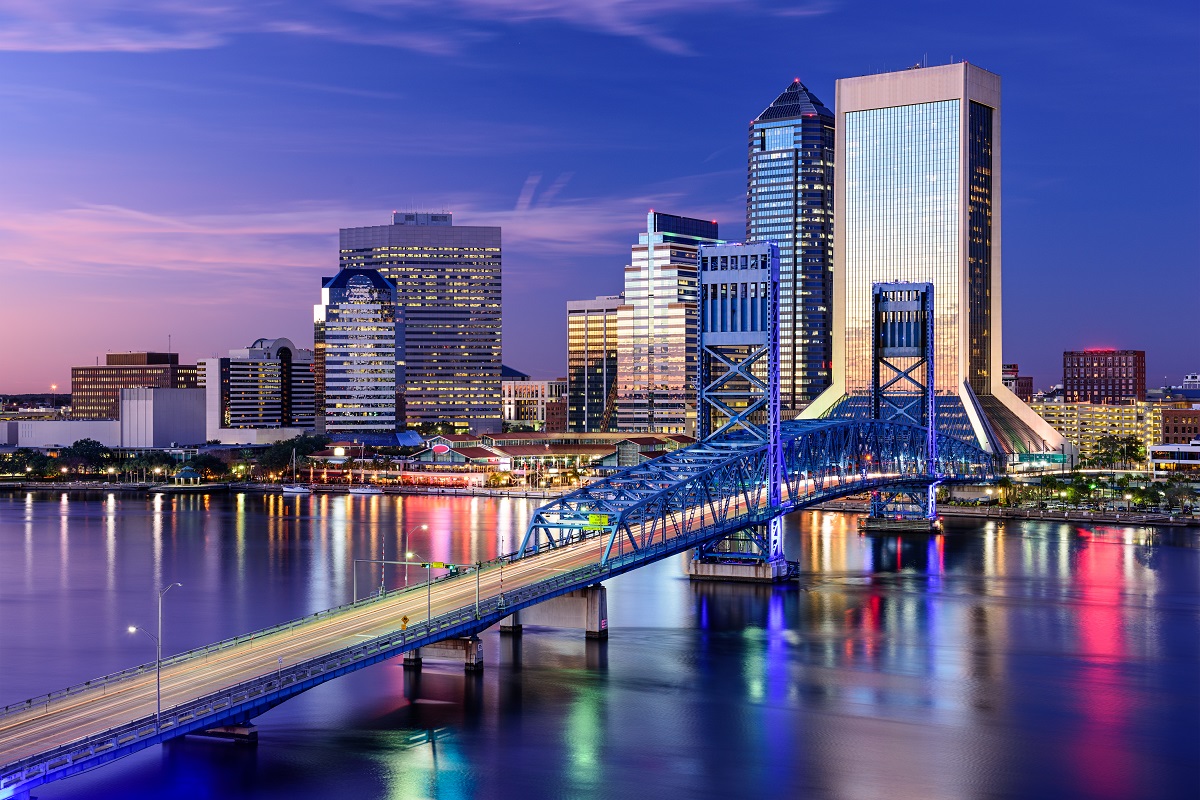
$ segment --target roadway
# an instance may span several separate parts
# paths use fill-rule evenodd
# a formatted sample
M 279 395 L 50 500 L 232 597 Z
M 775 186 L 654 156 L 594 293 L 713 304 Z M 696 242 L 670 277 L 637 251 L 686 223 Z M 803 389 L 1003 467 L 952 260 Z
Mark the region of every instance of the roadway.
M 423 585 L 320 619 L 183 662 L 166 666 L 162 669 L 162 707 L 164 712 L 174 706 L 213 694 L 242 682 L 275 674 L 281 657 L 285 667 L 333 653 L 372 638 L 400 630 L 403 616 L 408 616 L 410 628 L 427 620 L 427 593 Z M 152 668 L 145 675 L 52 702 L 48 708 L 40 707 L 0 718 L 0 765 L 8 764 L 155 714 L 155 674 Z M 556 573 L 580 568 L 600 561 L 608 537 L 596 537 L 500 566 L 485 569 L 479 572 L 479 596 L 481 601 L 536 583 Z M 476 573 L 472 571 L 435 581 L 428 596 L 433 617 L 475 605 Z

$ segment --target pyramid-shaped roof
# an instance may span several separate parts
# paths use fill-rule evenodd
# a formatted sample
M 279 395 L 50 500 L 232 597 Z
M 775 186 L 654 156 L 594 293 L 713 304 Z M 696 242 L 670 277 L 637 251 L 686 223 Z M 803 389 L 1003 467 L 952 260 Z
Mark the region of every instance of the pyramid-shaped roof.
M 808 114 L 826 115 L 832 117 L 833 113 L 822 104 L 820 100 L 805 87 L 797 77 L 793 82 L 778 98 L 759 115 L 755 122 L 762 122 L 795 118 Z

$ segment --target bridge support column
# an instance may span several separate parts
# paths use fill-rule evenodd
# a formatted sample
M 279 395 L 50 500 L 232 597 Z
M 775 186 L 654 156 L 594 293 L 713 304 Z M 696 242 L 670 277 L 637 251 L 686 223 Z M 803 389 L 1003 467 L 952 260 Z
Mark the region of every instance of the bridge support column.
M 786 580 L 788 568 L 786 560 L 778 559 L 773 561 L 763 560 L 736 560 L 698 559 L 694 558 L 688 562 L 687 573 L 691 580 L 737 582 L 772 583 Z
M 608 625 L 606 589 L 603 585 L 597 584 L 553 598 L 515 613 L 501 624 L 501 632 L 520 633 L 524 625 L 583 629 L 588 639 L 608 639 Z
M 245 723 L 214 727 L 189 735 L 196 735 L 206 737 L 224 739 L 244 744 L 257 744 L 258 738 L 258 731 L 252 723 L 246 722 Z
M 405 655 L 405 666 L 420 667 L 424 659 L 428 658 L 454 660 L 462 660 L 465 670 L 469 672 L 482 670 L 484 665 L 484 656 L 482 642 L 477 636 L 448 639 L 419 649 L 413 658 L 410 653 Z

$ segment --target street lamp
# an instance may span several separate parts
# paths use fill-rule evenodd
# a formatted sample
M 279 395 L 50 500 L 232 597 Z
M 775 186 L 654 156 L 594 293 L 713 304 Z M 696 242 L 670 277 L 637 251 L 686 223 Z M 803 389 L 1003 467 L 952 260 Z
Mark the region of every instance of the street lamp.
M 138 626 L 130 625 L 127 630 L 131 634 L 139 631 L 150 637 L 156 643 L 156 703 L 155 726 L 156 733 L 161 733 L 161 672 L 162 650 L 162 614 L 163 598 L 168 591 L 177 586 L 182 588 L 182 583 L 176 582 L 163 587 L 158 593 L 158 631 L 157 636 Z
M 428 524 L 422 524 L 405 531 L 404 533 L 402 545 L 405 549 L 405 555 L 406 561 L 412 559 L 413 553 L 407 551 L 408 542 L 408 538 L 412 531 L 419 530 L 428 530 Z M 404 584 L 407 589 L 408 577 L 408 563 L 405 564 Z

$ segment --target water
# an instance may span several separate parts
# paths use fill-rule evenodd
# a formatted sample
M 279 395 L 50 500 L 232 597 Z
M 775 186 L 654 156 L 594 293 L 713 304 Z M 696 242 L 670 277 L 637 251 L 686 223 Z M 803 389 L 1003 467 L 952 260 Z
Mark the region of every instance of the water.
M 608 643 L 586 642 L 581 632 L 529 628 L 521 639 L 484 634 L 487 667 L 481 677 L 463 675 L 460 665 L 428 663 L 419 674 L 386 662 L 322 685 L 258 718 L 259 747 L 188 738 L 35 791 L 40 798 L 479 798 L 772 797 L 890 798 L 1193 797 L 1200 778 L 1200 552 L 1197 531 L 987 521 L 951 523 L 946 536 L 860 538 L 851 515 L 808 512 L 788 518 L 786 549 L 807 571 L 800 588 L 688 583 L 676 558 L 607 582 L 611 634 Z M 455 497 L 87 496 L 0 494 L 0 704 L 13 701 L 153 659 L 153 642 L 125 628 L 154 625 L 156 585 L 180 580 L 165 603 L 165 651 L 174 652 L 346 602 L 352 594 L 351 561 L 411 550 L 424 559 L 471 562 L 515 549 L 534 502 Z M 362 566 L 359 590 L 379 585 L 378 567 Z M 403 567 L 388 568 L 389 588 L 404 583 Z

